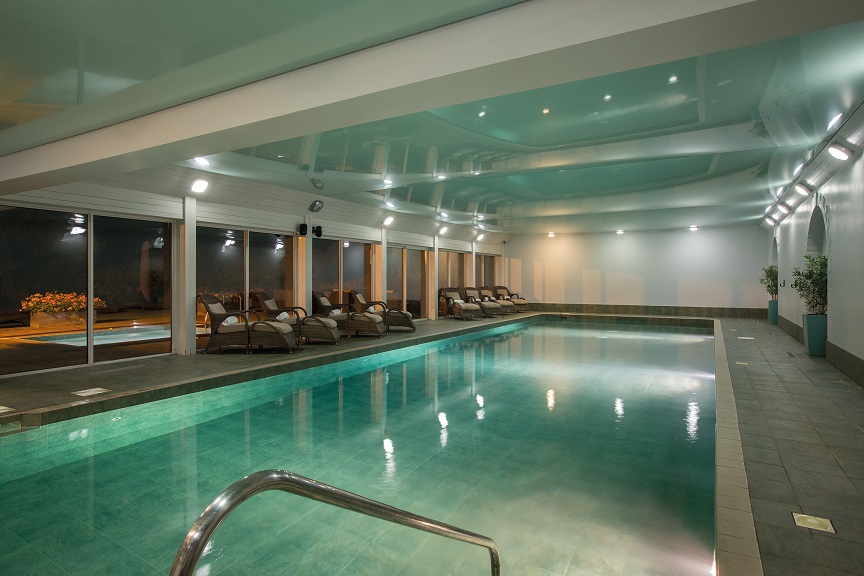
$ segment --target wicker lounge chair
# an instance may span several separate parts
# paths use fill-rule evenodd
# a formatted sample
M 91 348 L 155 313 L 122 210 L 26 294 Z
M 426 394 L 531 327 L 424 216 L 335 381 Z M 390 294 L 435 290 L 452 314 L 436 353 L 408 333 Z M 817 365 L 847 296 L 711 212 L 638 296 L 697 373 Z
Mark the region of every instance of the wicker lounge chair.
M 482 311 L 479 305 L 473 303 L 465 302 L 459 288 L 451 287 L 439 289 L 439 314 L 443 316 L 450 316 L 464 320 L 482 317 Z
M 500 316 L 504 314 L 501 306 L 498 302 L 488 299 L 483 300 L 477 288 L 469 287 L 465 287 L 462 292 L 463 299 L 468 302 L 474 303 L 479 305 L 483 316 L 489 317 L 496 316 Z
M 294 348 L 298 347 L 298 342 L 293 331 L 289 325 L 276 322 L 264 321 L 250 321 L 249 314 L 257 314 L 251 310 L 227 311 L 221 301 L 211 294 L 200 294 L 199 299 L 205 308 L 209 317 L 210 335 L 204 352 L 227 347 L 243 347 L 249 354 L 253 347 L 269 347 L 284 348 L 292 352 Z
M 346 305 L 333 304 L 325 294 L 313 291 L 312 295 L 313 303 L 313 310 L 316 316 L 324 317 L 335 321 L 341 332 L 349 336 L 354 335 L 368 334 L 382 337 L 386 332 L 386 327 L 383 317 L 378 315 L 367 312 L 358 313 L 351 310 L 350 306 Z M 337 309 L 342 312 L 336 313 Z
M 360 293 L 355 290 L 345 291 L 348 294 L 349 302 L 353 307 L 355 312 L 362 312 L 367 311 L 377 315 L 377 310 L 369 310 L 377 307 L 381 309 L 387 329 L 398 327 L 410 328 L 412 331 L 416 331 L 416 327 L 413 321 L 411 313 L 405 311 L 397 308 L 389 308 L 383 301 L 367 301 Z
M 506 299 L 498 299 L 493 290 L 489 287 L 480 287 L 478 289 L 483 300 L 487 299 L 495 301 L 500 305 L 502 310 L 505 314 L 510 313 L 515 314 L 517 311 L 515 304 Z
M 521 297 L 516 293 L 511 292 L 506 286 L 495 286 L 495 292 L 499 299 L 507 299 L 515 305 L 517 312 L 528 311 L 528 301 Z
M 314 339 L 331 342 L 335 345 L 342 341 L 342 336 L 336 320 L 329 318 L 315 315 L 309 316 L 304 308 L 300 307 L 293 307 L 294 314 L 297 314 L 298 321 L 297 323 L 301 338 L 305 337 L 308 344 Z

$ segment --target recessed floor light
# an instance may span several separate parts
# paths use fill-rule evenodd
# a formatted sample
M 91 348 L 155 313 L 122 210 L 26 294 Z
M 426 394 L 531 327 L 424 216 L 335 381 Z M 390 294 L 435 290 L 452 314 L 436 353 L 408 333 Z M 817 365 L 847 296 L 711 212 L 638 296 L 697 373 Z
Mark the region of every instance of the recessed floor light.
M 813 529 L 832 533 L 836 533 L 830 520 L 829 519 L 796 513 L 793 512 L 793 517 L 796 525 L 810 529 Z
M 71 394 L 80 396 L 84 397 L 96 395 L 105 393 L 111 391 L 103 388 L 90 388 L 92 389 L 78 390 L 80 391 L 71 392 Z

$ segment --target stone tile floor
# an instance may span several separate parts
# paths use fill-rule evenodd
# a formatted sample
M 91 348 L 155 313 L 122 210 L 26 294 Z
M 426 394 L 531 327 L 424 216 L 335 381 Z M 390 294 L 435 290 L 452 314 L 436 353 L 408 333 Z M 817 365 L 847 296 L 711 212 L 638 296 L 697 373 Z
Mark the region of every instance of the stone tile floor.
M 756 320 L 722 319 L 722 326 L 737 408 L 741 441 L 753 516 L 765 576 L 793 575 L 846 576 L 864 574 L 864 390 L 820 358 L 806 356 L 801 344 L 775 326 Z M 801 527 L 794 524 L 793 512 L 831 519 L 836 534 Z

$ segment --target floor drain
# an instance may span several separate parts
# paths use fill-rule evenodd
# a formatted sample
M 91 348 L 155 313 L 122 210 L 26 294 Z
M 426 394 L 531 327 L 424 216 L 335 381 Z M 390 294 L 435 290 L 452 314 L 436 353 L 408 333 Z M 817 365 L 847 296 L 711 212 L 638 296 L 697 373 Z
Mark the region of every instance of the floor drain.
M 71 394 L 80 396 L 84 397 L 96 395 L 104 393 L 111 391 L 103 388 L 91 388 L 93 389 L 88 389 L 72 392 Z
M 772 336 L 776 335 L 775 333 L 771 332 L 767 332 L 767 334 Z
M 791 358 L 795 358 L 795 355 L 794 354 L 790 352 L 786 352 L 787 355 Z
M 793 513 L 793 517 L 795 521 L 796 525 L 803 527 L 832 533 L 836 533 L 830 520 L 829 519 L 796 513 Z

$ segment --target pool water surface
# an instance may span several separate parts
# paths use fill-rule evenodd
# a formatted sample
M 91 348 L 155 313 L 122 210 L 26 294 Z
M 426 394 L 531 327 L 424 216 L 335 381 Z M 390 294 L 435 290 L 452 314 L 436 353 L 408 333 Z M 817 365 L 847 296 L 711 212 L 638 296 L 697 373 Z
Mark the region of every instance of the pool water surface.
M 10 574 L 165 575 L 184 536 L 205 506 L 232 482 L 249 473 L 268 468 L 284 469 L 494 538 L 501 551 L 503 575 L 711 575 L 714 546 L 714 470 L 715 436 L 714 346 L 711 334 L 586 329 L 545 321 L 446 341 L 74 420 L 0 438 L 0 566 Z M 204 575 L 313 574 L 489 574 L 487 551 L 278 492 L 268 492 L 249 499 L 219 527 L 197 573 Z

